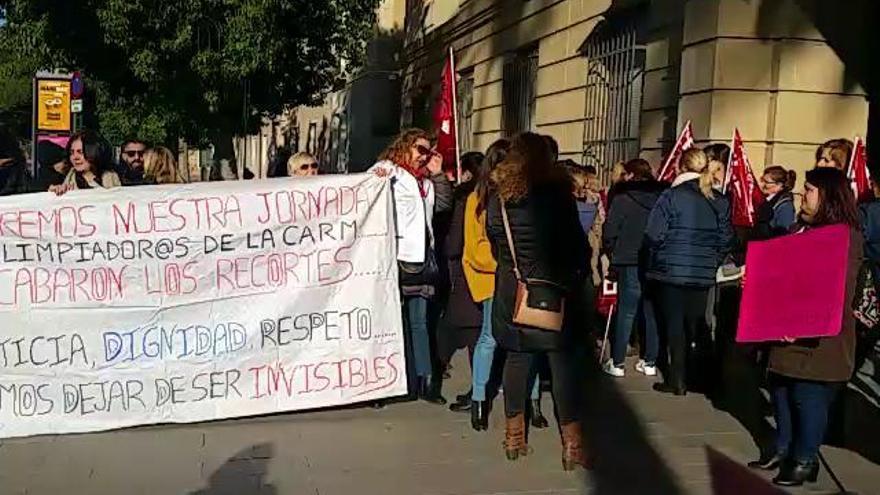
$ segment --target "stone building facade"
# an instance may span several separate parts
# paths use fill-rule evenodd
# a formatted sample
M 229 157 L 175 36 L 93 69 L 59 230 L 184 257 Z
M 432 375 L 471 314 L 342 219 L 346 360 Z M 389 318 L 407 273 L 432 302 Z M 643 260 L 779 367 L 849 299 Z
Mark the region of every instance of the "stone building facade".
M 806 0 L 408 0 L 403 65 L 403 125 L 428 126 L 431 107 L 439 89 L 439 76 L 446 51 L 451 44 L 457 57 L 462 149 L 483 150 L 499 137 L 526 130 L 552 135 L 559 143 L 562 157 L 607 170 L 615 162 L 642 155 L 656 165 L 673 143 L 678 129 L 691 120 L 698 144 L 729 141 L 735 126 L 741 130 L 754 168 L 777 163 L 802 172 L 813 166 L 815 146 L 829 138 L 865 136 L 869 125 L 869 109 L 878 107 L 868 88 L 872 85 L 867 41 L 860 50 L 857 41 L 871 39 L 867 35 L 870 1 L 853 0 L 845 17 L 829 2 Z

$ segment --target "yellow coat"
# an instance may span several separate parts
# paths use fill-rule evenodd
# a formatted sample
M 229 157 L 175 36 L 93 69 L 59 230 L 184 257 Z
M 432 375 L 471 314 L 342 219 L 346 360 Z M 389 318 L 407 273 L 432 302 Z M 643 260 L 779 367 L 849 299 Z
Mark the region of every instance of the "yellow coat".
M 493 297 L 495 285 L 495 273 L 497 265 L 492 253 L 490 241 L 487 236 L 485 227 L 486 217 L 485 210 L 477 219 L 476 210 L 478 201 L 476 193 L 472 192 L 467 198 L 464 216 L 464 247 L 462 261 L 463 269 L 472 298 L 476 302 L 482 302 Z

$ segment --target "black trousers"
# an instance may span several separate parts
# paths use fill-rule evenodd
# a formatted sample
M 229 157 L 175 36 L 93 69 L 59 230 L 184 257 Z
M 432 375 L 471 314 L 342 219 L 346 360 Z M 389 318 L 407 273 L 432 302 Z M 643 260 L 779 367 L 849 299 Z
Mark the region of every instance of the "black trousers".
M 578 409 L 575 376 L 572 355 L 565 351 L 546 352 L 551 373 L 552 393 L 557 414 L 560 424 L 566 424 L 577 420 L 577 413 Z M 530 372 L 532 368 L 532 361 L 539 355 L 535 353 L 509 351 L 507 355 L 503 373 L 503 381 L 505 404 L 505 413 L 508 418 L 524 413 L 530 390 L 528 386 Z
M 666 383 L 682 389 L 688 388 L 688 373 L 694 373 L 698 379 L 708 378 L 699 375 L 705 370 L 688 370 L 689 349 L 695 344 L 693 349 L 702 352 L 707 351 L 705 342 L 711 340 L 705 316 L 707 306 L 709 289 L 658 283 L 655 290 L 656 300 L 655 310 L 659 316 L 660 330 L 668 351 L 668 367 L 664 377 Z M 696 359 L 698 352 L 692 352 L 690 356 Z M 699 362 L 698 358 L 691 362 Z

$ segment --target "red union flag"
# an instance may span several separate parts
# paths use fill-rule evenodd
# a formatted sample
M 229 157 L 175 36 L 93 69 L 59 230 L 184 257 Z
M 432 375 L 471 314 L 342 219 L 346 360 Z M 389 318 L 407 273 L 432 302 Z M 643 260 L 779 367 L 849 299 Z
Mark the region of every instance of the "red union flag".
M 852 189 L 856 198 L 859 203 L 871 201 L 873 198 L 873 192 L 870 183 L 870 173 L 867 166 L 867 155 L 864 140 L 859 137 L 855 137 L 854 146 L 850 162 L 848 168 L 847 175 L 850 181 Z
M 756 211 L 757 207 L 764 201 L 764 197 L 758 185 L 753 172 L 751 164 L 745 152 L 741 136 L 739 130 L 735 128 L 730 158 L 723 187 L 723 192 L 732 191 L 732 213 L 731 217 L 733 225 L 743 227 L 750 227 L 754 226 Z
M 435 130 L 437 137 L 437 150 L 443 157 L 443 166 L 447 174 L 457 178 L 460 174 L 458 163 L 459 155 L 457 140 L 456 76 L 453 50 L 450 46 L 448 56 L 443 71 L 441 82 L 441 90 L 434 111 L 433 117 Z
M 670 153 L 659 170 L 657 177 L 659 181 L 672 182 L 678 174 L 678 170 L 679 162 L 683 152 L 694 146 L 694 139 L 691 121 L 687 121 Z

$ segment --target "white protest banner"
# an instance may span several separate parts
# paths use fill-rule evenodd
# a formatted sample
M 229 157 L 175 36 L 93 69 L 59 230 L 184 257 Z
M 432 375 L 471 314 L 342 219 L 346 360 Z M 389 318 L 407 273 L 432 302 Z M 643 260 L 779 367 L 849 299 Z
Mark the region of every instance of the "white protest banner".
M 142 424 L 201 421 L 339 405 L 399 395 L 407 391 L 397 276 L 390 182 L 370 175 L 341 176 L 74 191 L 60 197 L 44 193 L 0 198 L 0 437 L 94 431 Z

